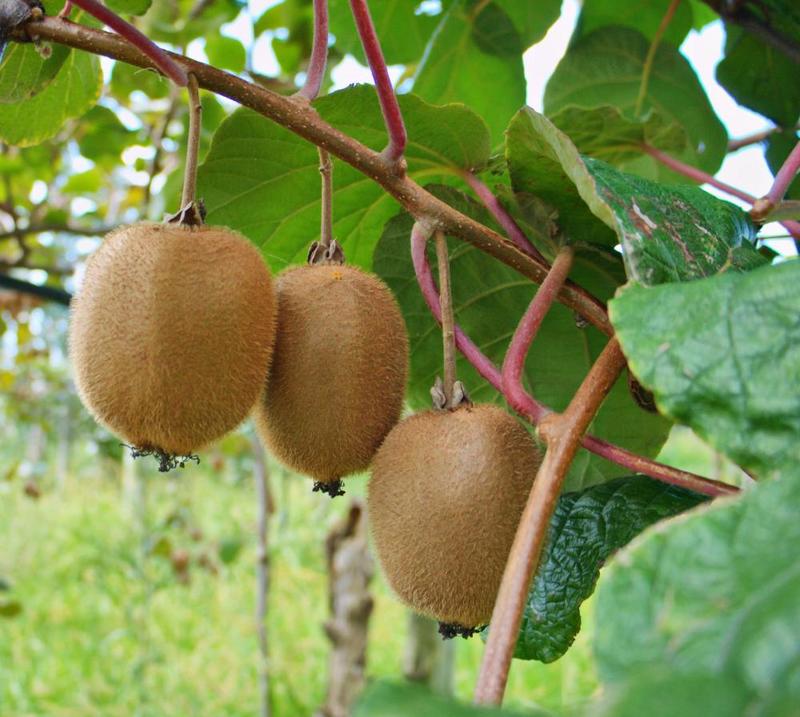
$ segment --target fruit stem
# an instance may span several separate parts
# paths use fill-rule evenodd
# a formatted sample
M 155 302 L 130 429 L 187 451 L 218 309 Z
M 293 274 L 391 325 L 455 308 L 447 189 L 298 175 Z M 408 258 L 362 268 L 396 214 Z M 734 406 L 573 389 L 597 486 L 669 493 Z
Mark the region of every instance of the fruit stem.
M 150 58 L 157 68 L 166 76 L 182 88 L 187 85 L 188 80 L 186 71 L 179 65 L 163 50 L 132 25 L 124 20 L 118 15 L 96 0 L 72 0 L 72 4 L 79 7 L 112 29 Z
M 547 451 L 535 479 L 510 552 L 491 619 L 489 633 L 475 691 L 475 702 L 484 705 L 501 705 L 523 611 L 533 575 L 537 566 L 553 512 L 570 465 L 579 446 L 581 437 L 626 364 L 624 356 L 616 339 L 611 339 L 592 367 L 563 414 L 551 414 L 540 425 L 540 434 L 547 443 Z
M 454 318 L 452 298 L 449 260 L 446 236 L 442 231 L 435 231 L 435 244 L 439 277 L 440 309 L 443 343 L 444 385 L 444 393 L 447 407 L 451 405 L 454 385 L 457 379 L 456 370 L 455 340 L 454 331 Z
M 499 200 L 491 191 L 476 175 L 469 171 L 463 171 L 462 176 L 466 182 L 504 230 L 509 238 L 523 252 L 543 262 L 547 261 L 531 242 L 517 223 Z
M 196 203 L 196 185 L 200 138 L 202 105 L 200 101 L 197 78 L 193 73 L 189 73 L 187 86 L 189 98 L 189 123 L 185 167 L 183 189 L 181 203 L 181 210 L 185 210 L 188 206 Z M 190 215 L 194 214 L 199 215 L 198 211 L 193 212 L 189 211 Z
M 774 205 L 781 201 L 784 197 L 788 188 L 800 170 L 800 142 L 798 142 L 788 156 L 776 174 L 772 186 L 767 194 L 765 198 Z
M 739 493 L 739 489 L 734 486 L 705 478 L 696 474 L 659 463 L 587 434 L 582 439 L 583 446 L 591 452 L 628 469 L 660 481 L 676 485 L 713 497 Z M 425 248 L 432 231 L 417 222 L 411 232 L 411 252 L 417 280 L 422 294 L 434 318 L 441 323 L 440 300 L 427 257 Z M 511 402 L 504 390 L 501 371 L 472 341 L 458 324 L 454 324 L 454 335 L 457 348 L 484 379 Z M 518 406 L 511 406 L 523 417 L 534 425 L 538 424 L 542 417 L 550 413 L 550 409 L 537 401 L 526 392 L 521 391 L 518 397 Z
M 503 392 L 512 408 L 517 409 L 526 407 L 528 395 L 522 385 L 522 376 L 528 351 L 543 321 L 565 281 L 572 266 L 574 255 L 574 249 L 566 244 L 559 251 L 546 278 L 538 288 L 528 308 L 520 321 L 507 351 L 502 368 L 502 382 Z M 531 417 L 537 424 L 548 412 L 542 405 L 541 410 Z
M 710 175 L 667 154 L 647 144 L 641 144 L 641 149 L 669 168 L 678 173 L 701 184 L 706 183 L 730 195 L 738 198 L 752 205 L 759 204 L 754 219 L 758 220 L 758 214 L 766 214 L 773 205 L 768 199 L 764 202 L 758 202 L 755 197 L 741 190 L 724 183 Z M 800 222 L 787 220 L 780 222 L 795 239 L 800 239 Z M 797 160 L 800 161 L 800 153 Z
M 314 0 L 314 30 L 312 51 L 304 84 L 297 94 L 310 100 L 315 99 L 319 93 L 326 69 L 328 46 L 328 29 L 329 25 L 328 0 Z
M 333 168 L 329 153 L 322 148 L 318 148 L 319 158 L 320 159 L 319 170 L 321 177 L 321 217 L 320 244 L 325 250 L 329 247 L 333 239 L 332 226 L 332 172 Z
M 396 169 L 399 173 L 403 173 L 400 161 L 405 150 L 407 135 L 401 111 L 389 76 L 387 67 L 366 0 L 350 0 L 351 9 L 359 36 L 374 80 L 384 120 L 389 137 L 389 142 L 382 154 L 391 162 L 397 165 Z
M 639 117 L 646 96 L 655 56 L 662 39 L 680 4 L 681 0 L 672 0 L 663 17 L 652 39 L 643 67 L 642 75 L 634 111 L 634 116 Z

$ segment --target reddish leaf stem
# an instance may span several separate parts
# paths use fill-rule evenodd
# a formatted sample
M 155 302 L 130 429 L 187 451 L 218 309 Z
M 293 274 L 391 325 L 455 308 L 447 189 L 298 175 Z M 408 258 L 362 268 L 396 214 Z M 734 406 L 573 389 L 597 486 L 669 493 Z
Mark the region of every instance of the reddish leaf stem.
M 584 435 L 581 442 L 587 450 L 628 469 L 660 481 L 680 486 L 713 497 L 738 493 L 738 487 L 705 478 L 696 474 L 671 467 L 643 457 L 590 435 Z M 426 254 L 426 244 L 432 233 L 431 229 L 418 223 L 413 226 L 411 237 L 411 254 L 417 280 L 422 294 L 434 318 L 441 324 L 441 316 L 439 296 Z M 458 324 L 454 324 L 454 332 L 457 348 L 485 380 L 508 399 L 504 392 L 502 374 L 496 365 L 475 345 Z M 518 397 L 518 405 L 513 409 L 536 426 L 542 416 L 548 415 L 552 411 L 524 391 Z
M 798 142 L 788 156 L 776 174 L 772 186 L 766 196 L 767 200 L 774 205 L 781 201 L 790 185 L 800 170 L 800 142 Z
M 737 188 L 720 181 L 711 175 L 681 161 L 647 144 L 642 144 L 640 149 L 674 171 L 701 184 L 708 184 L 728 194 L 751 204 L 755 202 L 755 197 Z
M 309 100 L 313 100 L 318 96 L 326 70 L 328 47 L 328 33 L 329 23 L 328 0 L 314 0 L 314 30 L 312 50 L 304 85 L 297 94 Z
M 366 0 L 350 0 L 351 9 L 367 60 L 372 73 L 389 138 L 389 143 L 382 153 L 392 162 L 397 163 L 402 157 L 406 147 L 407 135 L 401 112 L 388 72 L 382 51 Z
M 547 262 L 540 252 L 536 249 L 516 222 L 499 200 L 483 182 L 470 171 L 464 171 L 461 175 L 480 200 L 504 230 L 511 241 L 523 252 L 544 262 Z
M 759 214 L 754 214 L 754 218 L 758 219 L 760 215 L 765 215 L 774 204 L 768 200 L 758 200 L 753 196 L 718 180 L 712 176 L 665 153 L 651 146 L 644 144 L 640 146 L 643 151 L 674 171 L 701 184 L 708 184 L 722 191 L 738 198 L 754 206 L 754 212 L 756 207 Z M 780 222 L 794 238 L 800 239 L 800 222 L 787 220 Z M 797 158 L 800 160 L 800 153 Z
M 522 376 L 528 351 L 543 321 L 565 281 L 572 266 L 574 255 L 574 249 L 567 245 L 560 249 L 546 278 L 538 288 L 526 312 L 520 321 L 507 351 L 502 368 L 502 390 L 511 407 L 519 411 L 524 411 L 536 424 L 546 415 L 547 409 L 543 406 L 539 406 L 531 414 L 528 400 L 529 396 L 522 386 Z
M 115 13 L 96 0 L 72 0 L 72 4 L 76 5 L 108 26 L 150 58 L 159 70 L 179 86 L 184 87 L 188 84 L 188 78 L 184 69 L 172 60 L 170 56 L 132 25 L 124 20 Z
M 730 140 L 727 147 L 727 152 L 734 152 L 744 147 L 759 143 L 767 139 L 772 135 L 784 131 L 790 131 L 780 127 L 774 127 L 746 136 Z M 796 125 L 791 131 L 795 131 L 800 128 L 800 125 Z
M 532 577 L 537 567 L 552 515 L 564 481 L 583 434 L 626 364 L 625 359 L 616 339 L 611 339 L 586 376 L 563 414 L 551 414 L 540 424 L 539 433 L 547 444 L 547 451 L 535 479 L 512 545 L 490 622 L 490 629 L 475 690 L 475 703 L 487 705 L 501 705 L 520 624 Z

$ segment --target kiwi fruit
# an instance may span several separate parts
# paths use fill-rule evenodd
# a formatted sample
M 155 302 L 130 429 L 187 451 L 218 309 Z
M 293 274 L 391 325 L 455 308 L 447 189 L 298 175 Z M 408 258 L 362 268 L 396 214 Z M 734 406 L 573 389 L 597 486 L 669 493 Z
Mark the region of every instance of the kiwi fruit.
M 339 495 L 342 476 L 366 469 L 383 439 L 400 418 L 408 368 L 408 341 L 402 314 L 388 287 L 377 277 L 352 266 L 324 263 L 290 268 L 277 276 L 278 324 L 275 351 L 264 393 L 254 412 L 259 433 L 274 456 L 292 469 L 316 479 L 315 489 Z
M 185 456 L 231 431 L 247 416 L 260 395 L 274 345 L 276 303 L 271 275 L 256 248 L 241 235 L 227 228 L 143 222 L 119 228 L 109 234 L 88 261 L 83 286 L 71 305 L 69 350 L 77 391 L 94 418 L 135 448 L 138 454 Z
M 444 636 L 468 635 L 490 619 L 516 529 L 542 457 L 532 437 L 518 421 L 497 406 L 476 403 L 450 411 L 434 410 L 414 415 L 399 423 L 388 435 L 374 459 L 368 489 L 368 510 L 375 547 L 388 583 L 401 600 L 416 611 L 439 620 Z

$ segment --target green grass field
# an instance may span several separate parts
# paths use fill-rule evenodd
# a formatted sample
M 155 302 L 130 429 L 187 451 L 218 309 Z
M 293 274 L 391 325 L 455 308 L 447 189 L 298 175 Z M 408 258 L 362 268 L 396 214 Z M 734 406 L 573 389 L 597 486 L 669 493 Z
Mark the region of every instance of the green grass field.
M 241 716 L 258 714 L 257 672 L 259 661 L 254 617 L 256 493 L 249 471 L 231 466 L 221 475 L 211 475 L 207 465 L 187 468 L 175 478 L 166 478 L 149 468 L 141 471 L 146 487 L 146 503 L 127 496 L 111 461 L 70 480 L 59 493 L 44 478 L 45 493 L 37 501 L 24 496 L 20 480 L 0 483 L 0 575 L 12 588 L 0 594 L 0 602 L 20 601 L 22 613 L 0 619 L 0 714 L 4 717 L 133 717 Z M 272 484 L 277 509 L 270 521 L 271 590 L 268 620 L 273 713 L 279 717 L 311 715 L 324 693 L 328 644 L 321 627 L 326 616 L 327 600 L 323 542 L 330 525 L 348 506 L 347 498 L 363 491 L 363 478 L 349 480 L 348 497 L 335 500 L 310 492 L 310 482 L 273 467 Z M 559 712 L 579 704 L 597 690 L 586 629 L 566 657 L 552 665 L 518 662 L 513 666 L 507 704 L 524 709 L 535 705 Z M 378 573 L 373 583 L 376 605 L 371 624 L 368 669 L 370 677 L 399 677 L 407 622 L 405 609 L 393 598 Z M 479 637 L 457 643 L 456 693 L 469 700 L 483 649 Z M 187 550 L 191 557 L 188 584 L 176 577 L 168 556 L 175 550 Z

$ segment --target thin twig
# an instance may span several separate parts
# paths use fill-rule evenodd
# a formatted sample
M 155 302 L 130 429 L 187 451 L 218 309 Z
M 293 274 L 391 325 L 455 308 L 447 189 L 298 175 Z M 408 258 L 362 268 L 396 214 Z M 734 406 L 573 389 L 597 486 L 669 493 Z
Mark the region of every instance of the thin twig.
M 181 203 L 181 210 L 196 201 L 196 184 L 200 142 L 202 105 L 200 100 L 197 77 L 190 73 L 187 86 L 189 98 L 189 121 L 183 189 Z
M 329 154 L 326 150 L 320 148 L 318 149 L 320 161 L 319 170 L 321 177 L 321 217 L 320 246 L 328 248 L 333 240 L 332 219 L 332 163 Z
M 797 175 L 800 170 L 800 142 L 798 142 L 788 156 L 776 174 L 771 188 L 765 197 L 773 206 L 782 200 L 790 185 Z
M 176 64 L 168 54 L 132 25 L 124 20 L 97 0 L 73 0 L 73 4 L 79 7 L 112 29 L 147 56 L 167 77 L 180 86 L 186 86 L 188 80 L 186 73 L 180 65 Z
M 647 154 L 653 157 L 667 167 L 680 174 L 701 184 L 708 184 L 728 194 L 751 204 L 755 201 L 755 197 L 737 188 L 720 181 L 711 175 L 681 161 L 650 145 L 642 144 L 640 148 Z
M 490 629 L 475 691 L 475 703 L 489 705 L 501 705 L 521 620 L 532 577 L 536 569 L 560 490 L 579 445 L 581 437 L 626 364 L 618 342 L 612 338 L 597 359 L 563 414 L 552 414 L 541 423 L 539 432 L 547 443 L 547 451 L 536 477 L 514 539 L 490 622 Z
M 541 283 L 547 274 L 548 266 L 522 252 L 509 240 L 439 200 L 406 175 L 397 173 L 396 164 L 325 122 L 312 108 L 206 64 L 175 54 L 171 57 L 196 76 L 201 87 L 252 109 L 312 143 L 325 149 L 380 185 L 417 219 L 443 230 L 446 234 L 466 241 L 511 267 L 536 283 Z M 50 17 L 35 23 L 35 32 L 40 38 L 108 57 L 140 67 L 154 67 L 153 61 L 123 39 L 113 34 Z M 583 288 L 568 282 L 559 294 L 559 301 L 575 311 L 608 336 L 614 334 L 604 304 Z M 12 32 L 12 40 L 28 42 L 28 32 L 34 32 L 34 23 L 29 24 Z
M 690 472 L 674 468 L 632 453 L 620 447 L 587 434 L 582 439 L 583 446 L 591 452 L 628 469 L 660 481 L 680 486 L 713 497 L 738 493 L 738 488 L 725 483 L 711 480 Z M 441 324 L 441 313 L 439 296 L 425 251 L 426 243 L 432 231 L 419 224 L 415 224 L 411 234 L 411 251 L 416 277 L 423 297 L 434 318 Z M 501 371 L 471 340 L 458 324 L 454 324 L 454 334 L 457 348 L 484 379 L 505 397 Z M 552 411 L 524 391 L 518 398 L 519 406 L 512 406 L 521 416 L 535 425 Z
M 439 279 L 440 307 L 443 344 L 444 390 L 446 405 L 450 406 L 453 396 L 453 388 L 457 378 L 456 371 L 455 341 L 454 330 L 454 319 L 448 250 L 445 234 L 438 230 L 435 234 L 435 242 Z
M 790 130 L 786 130 L 780 127 L 774 127 L 746 136 L 736 139 L 730 140 L 727 147 L 728 153 L 736 151 L 744 147 L 759 143 L 768 139 L 774 134 L 786 131 L 795 131 L 800 129 L 800 125 L 797 125 Z
M 640 146 L 643 151 L 674 171 L 701 184 L 708 184 L 726 193 L 736 197 L 752 205 L 754 209 L 751 213 L 754 219 L 758 220 L 767 214 L 774 205 L 766 199 L 760 200 L 749 194 L 718 180 L 712 176 L 665 153 L 651 146 L 644 144 Z M 800 222 L 785 220 L 780 222 L 795 239 L 800 239 Z
M 574 249 L 567 244 L 559 250 L 547 277 L 537 290 L 527 310 L 516 329 L 506 354 L 502 368 L 502 384 L 503 392 L 512 408 L 517 409 L 527 407 L 526 402 L 527 394 L 522 385 L 522 376 L 528 351 L 544 319 L 553 303 L 558 292 L 566 280 L 573 263 Z M 546 415 L 546 409 L 542 408 L 531 416 L 536 424 Z
M 672 0 L 665 13 L 652 39 L 643 67 L 642 75 L 634 111 L 634 115 L 637 117 L 641 114 L 642 108 L 647 92 L 653 64 L 657 51 L 661 43 L 662 39 L 680 4 L 681 0 Z
M 531 242 L 517 223 L 499 200 L 483 182 L 473 173 L 465 170 L 461 175 L 480 200 L 504 230 L 509 238 L 523 252 L 543 262 L 547 261 Z
M 25 281 L 0 273 L 0 288 L 4 288 L 34 296 L 66 306 L 68 307 L 73 296 L 64 290 L 55 288 L 50 286 L 38 285 Z
M 11 238 L 46 233 L 62 233 L 81 236 L 103 236 L 113 230 L 114 227 L 100 227 L 92 228 L 52 223 L 34 225 L 27 227 L 21 227 L 15 230 L 4 232 L 0 232 L 0 241 Z
M 389 142 L 383 153 L 392 163 L 398 163 L 397 171 L 401 170 L 399 161 L 404 154 L 407 138 L 406 131 L 400 108 L 393 88 L 380 44 L 369 10 L 366 0 L 350 0 L 351 9 L 367 60 L 372 73 L 389 138 Z
M 313 100 L 318 96 L 326 70 L 328 47 L 328 29 L 329 25 L 328 0 L 314 0 L 314 30 L 312 50 L 304 84 L 297 94 L 309 100 Z

